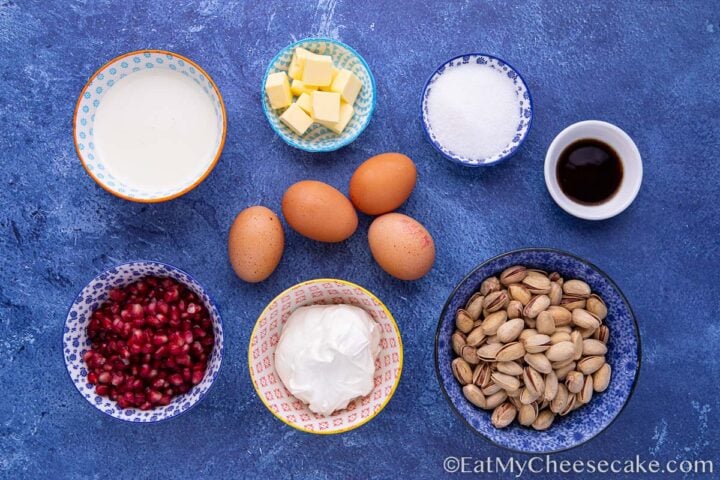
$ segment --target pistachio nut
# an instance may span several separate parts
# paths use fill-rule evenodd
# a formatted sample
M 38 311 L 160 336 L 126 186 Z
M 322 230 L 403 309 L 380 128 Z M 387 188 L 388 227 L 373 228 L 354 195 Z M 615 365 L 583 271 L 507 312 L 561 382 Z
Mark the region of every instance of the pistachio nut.
M 525 306 L 523 313 L 524 316 L 531 319 L 535 319 L 541 312 L 546 310 L 550 305 L 550 298 L 546 295 L 537 295 L 532 298 Z
M 506 322 L 499 326 L 496 333 L 498 340 L 505 343 L 515 341 L 523 331 L 525 326 L 524 320 L 520 318 L 514 318 Z
M 599 355 L 601 356 L 607 354 L 607 346 L 602 342 L 598 340 L 594 339 L 586 339 L 582 341 L 583 345 L 583 354 L 591 356 Z
M 585 357 L 579 361 L 577 367 L 579 371 L 586 375 L 589 375 L 594 373 L 602 367 L 605 362 L 605 356 L 591 356 Z
M 609 384 L 611 376 L 611 368 L 609 364 L 605 363 L 604 365 L 593 374 L 593 386 L 595 391 L 599 393 L 605 391 Z
M 610 335 L 609 327 L 605 325 L 600 325 L 602 326 L 598 327 L 593 334 L 593 338 L 594 338 L 605 344 L 607 344 L 609 339 L 609 333 Z
M 491 421 L 493 425 L 497 428 L 504 428 L 511 424 L 515 418 L 517 413 L 517 410 L 515 406 L 508 402 L 502 404 L 495 408 L 491 417 Z
M 506 344 L 500 349 L 496 355 L 496 360 L 499 362 L 503 362 L 516 360 L 522 358 L 526 352 L 524 347 L 522 343 L 518 342 L 512 342 Z
M 532 424 L 532 428 L 538 431 L 542 431 L 546 430 L 551 427 L 555 417 L 554 413 L 548 409 L 543 409 L 538 415 L 536 419 Z
M 536 399 L 543 395 L 545 388 L 545 382 L 542 375 L 536 370 L 532 367 L 526 367 L 523 371 L 523 382 L 526 389 L 530 391 L 531 394 L 535 395 Z
M 455 321 L 457 329 L 466 334 L 470 332 L 473 327 L 474 321 L 467 312 L 463 309 L 459 309 L 456 314 L 456 318 Z
M 466 345 L 466 337 L 463 333 L 459 331 L 455 331 L 451 337 L 451 341 L 452 349 L 458 357 L 461 353 L 462 347 Z
M 516 300 L 511 300 L 508 304 L 506 310 L 508 317 L 512 319 L 521 317 L 524 306 L 520 301 Z
M 567 404 L 569 393 L 565 385 L 559 383 L 557 393 L 554 399 L 551 401 L 550 406 L 551 411 L 558 414 L 564 410 Z
M 519 376 L 523 374 L 523 367 L 518 363 L 514 361 L 505 361 L 503 362 L 498 362 L 495 366 L 498 371 L 505 374 L 513 376 Z
M 494 312 L 487 315 L 482 324 L 483 329 L 484 333 L 488 336 L 492 336 L 496 334 L 498 329 L 501 325 L 507 321 L 507 313 L 503 310 Z
M 491 378 L 492 370 L 491 364 L 483 362 L 474 367 L 473 373 L 472 383 L 482 388 L 487 386 L 490 382 Z
M 551 305 L 547 311 L 552 315 L 555 322 L 555 327 L 561 327 L 566 325 L 570 325 L 572 320 L 572 316 L 571 311 L 561 306 Z
M 607 316 L 608 311 L 605 303 L 597 294 L 593 294 L 586 300 L 586 309 L 600 319 L 602 322 Z
M 583 356 L 584 352 L 584 342 L 582 334 L 578 331 L 573 331 L 570 335 L 571 337 L 571 341 L 574 345 L 575 353 L 572 360 L 579 360 Z
M 467 345 L 461 349 L 461 357 L 470 365 L 474 365 L 478 364 L 480 360 L 477 355 L 477 348 Z
M 522 388 L 519 398 L 520 403 L 524 405 L 530 404 L 536 402 L 540 397 L 539 393 L 531 391 L 527 388 Z
M 584 378 L 584 383 L 581 391 L 577 393 L 577 399 L 580 403 L 585 404 L 589 403 L 592 398 L 593 392 L 594 391 L 593 384 L 593 377 L 590 375 L 586 375 Z
M 507 392 L 511 392 L 516 390 L 520 388 L 520 381 L 516 377 L 501 373 L 496 371 L 492 374 L 492 378 L 493 382 L 497 384 Z
M 483 394 L 487 396 L 488 398 L 495 394 L 499 392 L 506 392 L 500 386 L 490 381 L 488 385 L 486 387 L 482 387 L 482 390 Z
M 507 400 L 508 398 L 507 391 L 501 390 L 491 395 L 486 396 L 487 409 L 493 409 L 495 408 Z
M 551 346 L 545 353 L 546 357 L 552 362 L 561 362 L 572 359 L 575 353 L 575 348 L 573 343 L 569 341 L 562 341 Z
M 467 336 L 466 341 L 467 345 L 469 345 L 473 347 L 477 347 L 482 344 L 486 337 L 484 330 L 482 326 L 475 327 Z
M 577 365 L 576 362 L 573 361 L 562 367 L 554 368 L 554 371 L 560 381 L 564 381 L 567 374 L 575 369 Z
M 555 397 L 557 395 L 559 382 L 557 376 L 554 371 L 550 371 L 545 377 L 545 387 L 544 392 L 542 397 L 544 401 L 551 402 Z
M 540 312 L 536 319 L 536 328 L 539 333 L 547 335 L 552 335 L 555 331 L 555 322 L 553 316 L 549 311 L 545 310 L 545 311 Z
M 486 343 L 486 344 L 477 349 L 477 358 L 484 361 L 489 362 L 495 361 L 496 359 L 497 352 L 501 349 L 503 345 L 499 343 Z
M 560 305 L 561 306 L 571 311 L 577 308 L 585 308 L 586 304 L 586 300 L 584 298 L 570 295 L 563 295 Z
M 550 287 L 550 291 L 548 295 L 551 301 L 551 305 L 559 306 L 561 302 L 563 294 L 562 286 L 556 282 L 552 282 Z
M 598 318 L 593 314 L 586 310 L 582 308 L 577 308 L 572 311 L 572 323 L 578 327 L 582 329 L 595 329 L 600 326 L 600 322 Z
M 576 395 L 568 392 L 568 395 L 567 400 L 564 407 L 559 413 L 559 415 L 564 416 L 573 411 L 576 407 L 577 406 Z
M 529 404 L 525 404 L 520 406 L 518 413 L 518 421 L 521 425 L 526 426 L 530 426 L 534 422 L 538 415 L 538 407 L 537 403 L 533 403 Z
M 453 374 L 458 381 L 462 385 L 466 385 L 472 381 L 473 373 L 472 369 L 466 361 L 461 358 L 455 358 L 452 363 L 452 368 Z
M 521 283 L 534 295 L 547 295 L 550 291 L 551 285 L 551 281 L 545 274 L 535 271 L 529 271 Z
M 549 374 L 553 370 L 550 362 L 547 358 L 543 353 L 527 353 L 524 358 L 525 362 L 533 368 L 539 372 L 545 374 Z
M 586 298 L 590 297 L 591 289 L 589 285 L 585 282 L 581 280 L 573 279 L 574 280 L 569 280 L 563 283 L 562 289 L 565 295 Z
M 572 371 L 567 374 L 565 381 L 567 388 L 570 393 L 577 393 L 581 391 L 583 387 L 584 383 L 584 375 L 580 372 L 576 371 Z
M 482 392 L 480 388 L 473 384 L 469 384 L 462 387 L 463 394 L 467 400 L 474 405 L 480 408 L 485 409 L 487 408 L 487 401 L 485 396 Z
M 536 334 L 523 340 L 524 345 L 527 353 L 540 353 L 544 352 L 550 348 L 551 343 L 551 339 L 546 335 L 540 334 Z
M 527 274 L 527 268 L 523 266 L 513 266 L 504 270 L 500 275 L 499 279 L 501 284 L 506 286 L 520 282 L 524 279 Z
M 557 330 L 556 328 L 556 332 L 550 337 L 551 343 L 552 345 L 563 342 L 571 342 L 572 340 L 570 333 L 566 332 L 562 330 Z
M 493 276 L 486 279 L 482 282 L 480 287 L 480 291 L 479 291 L 481 295 L 486 296 L 492 292 L 498 291 L 502 288 L 498 278 Z
M 483 308 L 484 296 L 478 292 L 473 295 L 465 306 L 465 310 L 468 314 L 473 320 L 478 320 L 482 312 Z
M 508 292 L 511 298 L 516 301 L 520 302 L 524 306 L 529 302 L 532 297 L 532 295 L 528 289 L 524 286 L 519 284 L 513 284 L 508 287 Z

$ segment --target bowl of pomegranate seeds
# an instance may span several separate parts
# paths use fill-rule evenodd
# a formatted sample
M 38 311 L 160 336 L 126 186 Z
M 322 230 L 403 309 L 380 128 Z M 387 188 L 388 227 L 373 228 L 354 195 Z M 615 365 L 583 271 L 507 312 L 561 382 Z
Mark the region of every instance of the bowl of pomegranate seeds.
M 218 374 L 221 363 L 223 344 L 222 323 L 217 309 L 199 283 L 188 274 L 175 267 L 156 261 L 136 261 L 113 267 L 94 278 L 78 295 L 69 310 L 63 336 L 63 352 L 68 373 L 80 394 L 99 410 L 118 419 L 134 422 L 154 422 L 169 419 L 190 409 L 205 396 Z

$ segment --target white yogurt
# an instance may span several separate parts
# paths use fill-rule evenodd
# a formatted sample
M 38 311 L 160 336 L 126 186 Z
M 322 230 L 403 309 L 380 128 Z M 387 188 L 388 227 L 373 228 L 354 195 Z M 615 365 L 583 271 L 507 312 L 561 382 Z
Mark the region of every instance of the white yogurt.
M 95 146 L 100 160 L 117 180 L 132 188 L 157 191 L 170 190 L 189 183 L 201 176 L 211 163 L 216 153 L 221 128 L 214 110 L 211 98 L 193 80 L 166 68 L 156 68 L 130 74 L 110 88 L 104 96 L 95 114 L 94 129 Z

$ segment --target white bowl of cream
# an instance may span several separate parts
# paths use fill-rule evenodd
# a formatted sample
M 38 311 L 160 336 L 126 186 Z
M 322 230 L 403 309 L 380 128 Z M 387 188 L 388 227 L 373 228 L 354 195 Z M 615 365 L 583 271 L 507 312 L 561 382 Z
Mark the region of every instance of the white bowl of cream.
M 402 342 L 397 325 L 387 307 L 374 295 L 360 286 L 343 280 L 331 279 L 318 279 L 301 283 L 283 292 L 272 300 L 261 314 L 251 334 L 248 356 L 248 365 L 254 388 L 263 404 L 281 421 L 297 429 L 311 433 L 326 434 L 341 433 L 358 427 L 374 418 L 388 403 L 399 383 L 403 360 Z M 343 375 L 349 375 L 324 403 L 322 399 Z M 335 304 L 341 308 L 328 310 L 311 308 Z M 363 314 L 345 306 L 358 307 Z M 336 320 L 344 324 L 331 326 Z M 321 333 L 312 329 L 325 329 Z M 372 376 L 367 374 L 372 368 Z M 377 350 L 375 344 L 377 334 Z
M 83 165 L 92 178 L 103 188 L 115 195 L 128 200 L 142 202 L 159 202 L 175 198 L 193 189 L 210 173 L 220 156 L 226 133 L 226 114 L 221 95 L 209 75 L 192 61 L 175 53 L 156 50 L 144 50 L 125 54 L 108 62 L 93 75 L 81 93 L 76 106 L 74 121 L 74 139 L 77 152 Z

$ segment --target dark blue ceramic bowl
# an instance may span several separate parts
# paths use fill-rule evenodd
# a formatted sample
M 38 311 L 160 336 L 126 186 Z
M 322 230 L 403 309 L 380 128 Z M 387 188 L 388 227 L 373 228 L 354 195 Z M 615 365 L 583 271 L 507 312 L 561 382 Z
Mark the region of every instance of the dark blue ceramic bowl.
M 625 297 L 615 283 L 599 269 L 585 260 L 565 252 L 549 249 L 522 249 L 503 254 L 487 261 L 477 267 L 459 283 L 450 296 L 441 314 L 435 340 L 435 359 L 437 376 L 441 387 L 453 410 L 475 431 L 497 445 L 516 451 L 527 453 L 551 453 L 573 448 L 593 438 L 609 426 L 624 408 L 634 389 L 639 372 L 641 355 L 639 333 L 635 317 Z M 608 315 L 604 323 L 610 328 L 610 339 L 606 358 L 612 369 L 612 377 L 608 388 L 605 392 L 594 395 L 590 403 L 564 417 L 557 416 L 551 428 L 546 431 L 537 431 L 521 426 L 516 422 L 504 429 L 496 429 L 491 423 L 491 413 L 477 408 L 467 401 L 462 393 L 461 387 L 452 374 L 451 365 L 454 355 L 451 345 L 451 336 L 455 329 L 454 321 L 456 311 L 463 307 L 485 278 L 498 274 L 506 268 L 516 264 L 537 268 L 550 272 L 557 271 L 567 279 L 577 278 L 585 281 L 605 302 L 608 308 Z

